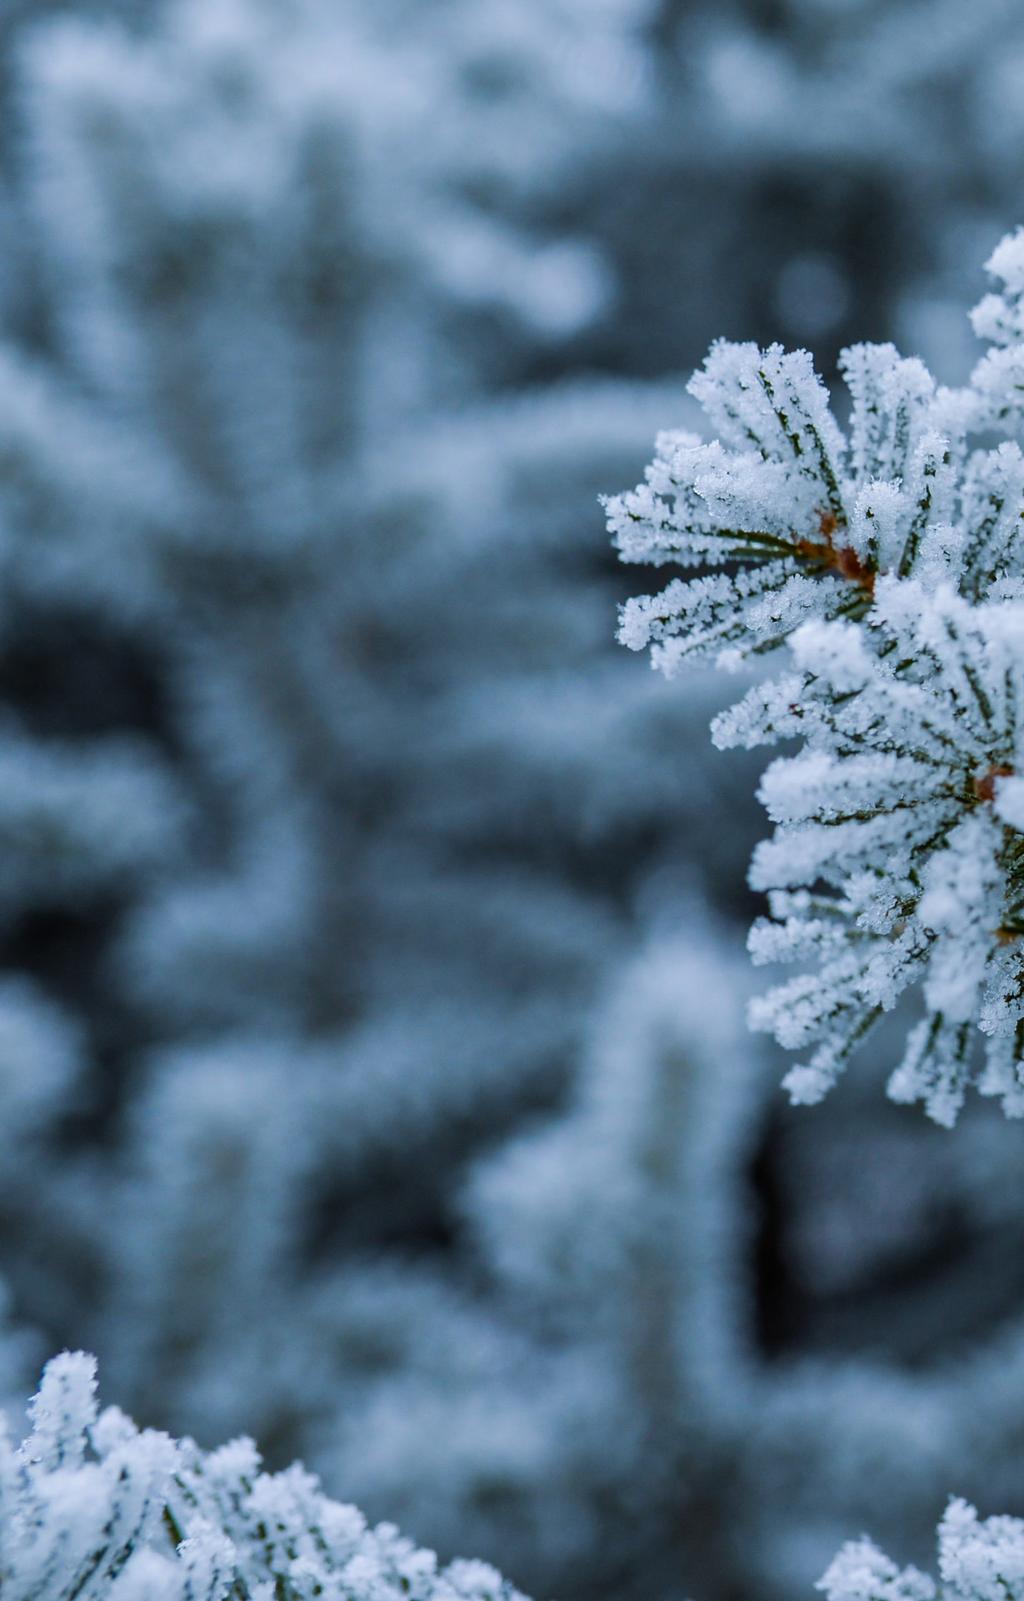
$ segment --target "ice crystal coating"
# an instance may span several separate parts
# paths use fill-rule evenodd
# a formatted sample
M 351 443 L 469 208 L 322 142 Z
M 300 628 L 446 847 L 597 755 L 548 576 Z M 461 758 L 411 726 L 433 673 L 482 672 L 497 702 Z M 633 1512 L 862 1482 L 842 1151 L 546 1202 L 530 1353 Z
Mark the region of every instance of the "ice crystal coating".
M 644 485 L 606 501 L 611 530 L 623 561 L 713 569 L 689 580 L 674 578 L 661 594 L 633 599 L 623 609 L 619 639 L 635 650 L 651 645 L 654 664 L 671 674 L 685 661 L 710 657 L 726 665 L 776 646 L 809 617 L 862 617 L 869 609 L 877 573 L 913 574 L 929 563 L 948 561 L 940 531 L 952 518 L 970 404 L 966 396 L 939 389 L 921 362 L 900 357 L 891 345 L 860 345 L 843 352 L 843 369 L 853 406 L 848 440 L 830 411 L 828 394 L 807 353 L 718 341 L 689 387 L 720 436 L 710 445 L 689 433 L 662 433 Z
M 225 1601 L 375 1601 L 523 1601 L 517 1592 L 484 1562 L 458 1561 L 441 1570 L 433 1552 L 417 1548 L 388 1523 L 371 1530 L 358 1510 L 329 1500 L 299 1464 L 273 1476 L 261 1471 L 260 1456 L 250 1440 L 238 1440 L 210 1453 L 152 1430 L 139 1431 L 116 1407 L 98 1413 L 94 1360 L 82 1353 L 64 1353 L 49 1362 L 31 1408 L 32 1430 L 19 1448 L 0 1431 L 0 1588 L 8 1601 Z

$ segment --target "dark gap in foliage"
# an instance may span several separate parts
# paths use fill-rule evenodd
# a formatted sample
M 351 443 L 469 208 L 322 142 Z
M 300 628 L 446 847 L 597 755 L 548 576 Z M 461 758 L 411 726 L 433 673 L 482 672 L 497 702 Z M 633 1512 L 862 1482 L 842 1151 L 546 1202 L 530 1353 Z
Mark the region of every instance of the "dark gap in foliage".
M 11 635 L 0 655 L 0 695 L 17 710 L 26 726 L 39 736 L 78 739 L 125 731 L 154 735 L 166 744 L 172 740 L 171 721 L 157 666 L 136 641 L 117 633 L 99 617 L 70 612 L 36 613 L 22 607 Z
M 86 1074 L 82 1097 L 69 1107 L 61 1128 L 69 1146 L 113 1140 L 117 1113 L 130 1081 L 130 1057 L 140 1038 L 139 1021 L 131 1016 L 108 972 L 109 949 L 117 931 L 122 908 L 114 902 L 103 902 L 73 910 L 68 907 L 28 910 L 0 933 L 0 970 L 23 974 L 32 979 L 75 1019 L 81 1029 Z
M 790 1281 L 786 1262 L 784 1194 L 775 1158 L 779 1118 L 777 1113 L 769 1118 L 750 1165 L 749 1182 L 755 1202 L 755 1225 L 751 1247 L 754 1284 L 755 1335 L 759 1349 L 770 1358 L 781 1356 L 799 1344 L 805 1333 L 808 1317 L 806 1299 Z
M 871 1192 L 886 1175 L 868 1162 L 873 1135 L 859 1127 L 856 1106 L 836 1107 L 842 1128 L 800 1128 L 800 1118 L 828 1119 L 833 1106 L 774 1110 L 764 1127 L 748 1173 L 757 1202 L 751 1254 L 757 1345 L 769 1360 L 805 1356 L 876 1360 L 908 1370 L 934 1368 L 993 1337 L 1024 1314 L 1024 1222 L 1009 1208 L 1009 1217 L 980 1218 L 963 1196 L 947 1193 L 938 1144 L 946 1133 L 920 1124 L 918 1110 L 891 1113 L 896 1126 L 905 1118 L 926 1164 L 928 1141 L 934 1141 L 932 1181 L 928 1192 L 914 1201 L 915 1226 L 903 1233 L 904 1219 L 895 1208 L 889 1237 L 879 1231 L 878 1202 Z M 851 1224 L 859 1219 L 877 1232 L 867 1253 L 832 1284 L 818 1282 L 802 1258 L 798 1231 L 807 1211 L 828 1198 L 807 1181 L 814 1168 L 798 1167 L 799 1181 L 788 1170 L 800 1154 L 797 1141 L 822 1139 Z M 833 1261 L 842 1256 L 842 1235 L 833 1241 Z M 855 1172 L 861 1153 L 863 1172 L 858 1182 Z
M 489 1150 L 500 1149 L 515 1130 L 547 1119 L 565 1106 L 569 1079 L 564 1067 L 552 1062 L 549 1075 L 518 1100 L 511 1116 L 508 1109 L 484 1109 L 479 1116 L 450 1121 L 441 1138 L 435 1134 L 425 1142 L 411 1141 L 408 1150 L 379 1158 L 368 1172 L 362 1169 L 343 1182 L 332 1182 L 326 1174 L 309 1208 L 305 1252 L 309 1262 L 324 1262 L 347 1253 L 394 1249 L 435 1256 L 452 1254 L 461 1241 L 456 1201 L 464 1182 L 467 1162 L 483 1160 Z

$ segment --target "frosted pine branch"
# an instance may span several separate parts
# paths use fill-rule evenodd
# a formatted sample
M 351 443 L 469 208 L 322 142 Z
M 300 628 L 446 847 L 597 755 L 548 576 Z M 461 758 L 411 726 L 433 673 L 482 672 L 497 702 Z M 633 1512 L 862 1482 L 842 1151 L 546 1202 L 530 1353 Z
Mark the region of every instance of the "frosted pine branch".
M 772 918 L 754 925 L 750 947 L 756 961 L 817 961 L 818 965 L 755 1003 L 750 1019 L 789 1048 L 812 1053 L 785 1081 L 795 1101 L 819 1101 L 874 1025 L 915 984 L 923 991 L 924 1012 L 889 1083 L 894 1099 L 921 1100 L 939 1123 L 954 1123 L 969 1082 L 1002 1099 L 1007 1114 L 1024 1116 L 1024 762 L 1020 720 L 1024 694 L 1024 459 L 1017 438 L 971 450 L 971 435 L 996 428 L 1012 435 L 1024 424 L 1024 229 L 1004 240 L 988 264 L 1001 286 L 974 311 L 975 329 L 996 343 L 960 393 L 940 389 L 920 362 L 901 358 L 891 346 L 855 346 L 841 358 L 851 403 L 849 437 L 843 437 L 806 353 L 718 343 L 690 386 L 721 438 L 708 445 L 689 435 L 662 435 L 644 487 L 608 502 L 610 523 L 623 559 L 703 569 L 625 607 L 620 637 L 671 673 L 686 659 L 711 655 L 724 665 L 788 642 L 791 665 L 773 681 L 760 682 L 713 726 L 716 744 L 747 747 L 799 738 L 803 748 L 770 766 L 759 790 L 777 831 L 755 854 L 751 884 L 770 893 Z
M 808 1065 L 793 1069 L 786 1081 L 796 1101 L 819 1100 L 875 1021 L 916 981 L 922 982 L 926 1012 L 889 1087 L 897 1100 L 923 1100 L 937 1121 L 952 1124 L 977 1065 L 982 1033 L 987 1039 L 981 1089 L 1002 1096 L 1007 1112 L 1024 1114 L 1024 1090 L 1018 1076 L 1024 1045 L 1024 780 L 1021 715 L 1024 707 L 1024 608 L 1014 604 L 973 607 L 945 588 L 930 596 L 918 583 L 882 580 L 864 629 L 838 622 L 806 624 L 793 638 L 791 650 L 801 674 L 755 692 L 715 723 L 716 740 L 723 745 L 800 732 L 806 741 L 799 754 L 778 759 L 765 773 L 760 792 L 777 831 L 755 854 L 751 883 L 773 893 L 774 921 L 756 923 L 750 939 L 755 961 L 819 959 L 819 969 L 776 989 L 752 1007 L 753 1026 L 770 1029 L 787 1048 L 816 1047 Z
M 962 1500 L 952 1500 L 938 1530 L 939 1583 L 912 1566 L 901 1570 L 866 1538 L 845 1545 L 817 1586 L 828 1601 L 1018 1601 L 1024 1593 L 1024 1521 L 1003 1515 L 980 1520 L 974 1508 Z
M 6 1601 L 209 1601 L 463 1601 L 523 1601 L 517 1592 L 484 1562 L 458 1561 L 441 1570 L 433 1553 L 414 1546 L 389 1524 L 369 1529 L 359 1511 L 324 1497 L 316 1480 L 298 1465 L 274 1476 L 263 1472 L 253 1442 L 241 1439 L 210 1453 L 152 1430 L 140 1431 L 116 1408 L 97 1412 L 94 1361 L 81 1353 L 66 1353 L 51 1360 L 31 1406 L 32 1429 L 19 1448 L 0 1432 L 0 1588 Z
M 661 594 L 632 600 L 624 607 L 619 638 L 634 650 L 651 645 L 654 664 L 671 673 L 683 662 L 711 657 L 727 665 L 749 653 L 770 650 L 808 618 L 859 617 L 867 612 L 878 572 L 909 574 L 948 558 L 937 532 L 953 515 L 970 405 L 968 397 L 939 389 L 919 361 L 900 358 L 892 346 L 857 346 L 843 353 L 844 372 L 852 403 L 850 438 L 843 436 L 807 352 L 718 342 L 689 386 L 720 435 L 711 445 L 690 434 L 663 433 L 644 485 L 606 502 L 611 530 L 623 560 L 711 570 L 689 580 L 674 579 Z

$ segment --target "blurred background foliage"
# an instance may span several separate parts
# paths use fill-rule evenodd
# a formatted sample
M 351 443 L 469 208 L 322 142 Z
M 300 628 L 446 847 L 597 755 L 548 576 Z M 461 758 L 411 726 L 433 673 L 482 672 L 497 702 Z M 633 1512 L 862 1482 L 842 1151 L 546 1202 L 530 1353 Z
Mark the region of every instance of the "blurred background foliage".
M 813 1113 L 785 1108 L 774 1062 L 744 1036 L 746 860 L 760 827 L 750 760 L 712 751 L 706 722 L 734 687 L 700 677 L 668 686 L 612 642 L 622 583 L 608 552 L 596 495 L 636 481 L 657 429 L 693 421 L 684 379 L 716 335 L 809 345 L 826 374 L 848 339 L 892 339 L 956 382 L 973 360 L 964 310 L 982 290 L 981 260 L 1018 216 L 1024 141 L 1024 15 L 1008 0 L 724 0 L 93 0 L 11 0 L 0 18 L 0 1228 L 0 1388 L 16 1408 L 48 1348 L 85 1345 L 99 1354 L 107 1397 L 202 1444 L 254 1432 L 274 1466 L 302 1454 L 329 1488 L 442 1550 L 485 1554 L 536 1596 L 780 1597 L 809 1586 L 841 1539 L 865 1526 L 901 1558 L 923 1558 L 948 1491 L 1024 1513 L 1024 1185 L 1019 1128 L 976 1106 L 956 1144 L 858 1079 Z

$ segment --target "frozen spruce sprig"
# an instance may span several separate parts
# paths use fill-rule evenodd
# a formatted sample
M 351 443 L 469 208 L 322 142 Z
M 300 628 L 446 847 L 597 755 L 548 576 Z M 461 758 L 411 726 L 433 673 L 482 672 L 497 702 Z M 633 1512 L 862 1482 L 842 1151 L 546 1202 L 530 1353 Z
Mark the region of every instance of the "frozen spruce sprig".
M 971 605 L 944 585 L 930 595 L 918 581 L 881 579 L 864 626 L 835 621 L 806 623 L 790 640 L 794 670 L 755 688 L 712 726 L 719 746 L 770 744 L 793 734 L 804 737 L 801 751 L 775 760 L 762 778 L 760 796 L 777 828 L 755 853 L 751 873 L 753 887 L 769 891 L 772 918 L 756 922 L 749 941 L 755 961 L 814 961 L 816 966 L 753 1003 L 751 1021 L 793 1050 L 813 1049 L 808 1062 L 791 1070 L 785 1083 L 796 1102 L 819 1101 L 873 1025 L 913 985 L 920 983 L 925 1015 L 913 1030 L 889 1091 L 897 1100 L 922 1100 L 937 1122 L 952 1125 L 972 1079 L 1016 1116 L 1024 1109 L 1024 604 Z
M 759 684 L 715 725 L 718 744 L 752 746 L 795 737 L 804 748 L 770 767 L 760 788 L 777 832 L 755 855 L 751 882 L 770 894 L 771 917 L 756 924 L 750 941 L 755 959 L 814 964 L 753 1006 L 753 1022 L 807 1057 L 785 1080 L 795 1101 L 820 1100 L 877 1020 L 916 985 L 925 1009 L 889 1086 L 895 1099 L 922 1100 L 936 1121 L 954 1122 L 969 1082 L 1000 1098 L 1009 1115 L 1024 1115 L 1024 758 L 1018 725 L 1024 640 L 1024 459 L 1016 434 L 1024 437 L 1024 230 L 1004 239 L 988 264 L 998 286 L 973 313 L 976 331 L 994 342 L 964 391 L 941 391 L 921 364 L 886 346 L 855 346 L 841 358 L 851 402 L 848 440 L 839 429 L 807 354 L 720 343 L 690 386 L 721 438 L 710 445 L 683 434 L 663 435 L 644 487 L 607 503 L 622 557 L 700 570 L 624 607 L 621 638 L 670 672 L 687 659 L 710 655 L 726 666 L 789 642 L 792 666 L 773 682 Z
M 1021 1601 L 1024 1596 L 1024 1521 L 1003 1515 L 981 1520 L 973 1507 L 959 1499 L 951 1501 L 938 1530 L 939 1581 L 913 1567 L 901 1569 L 867 1539 L 845 1544 L 817 1586 L 828 1601 Z
M 416 1547 L 389 1524 L 369 1529 L 359 1511 L 325 1498 L 316 1480 L 297 1465 L 274 1476 L 263 1472 L 253 1443 L 243 1439 L 209 1453 L 155 1431 L 139 1431 L 117 1408 L 98 1413 L 93 1358 L 67 1352 L 49 1362 L 31 1409 L 32 1431 L 18 1448 L 0 1428 L 0 1591 L 5 1601 L 327 1601 L 524 1601 L 491 1567 L 483 1562 L 459 1561 L 441 1570 L 433 1553 Z
M 827 392 L 807 353 L 719 341 L 689 386 L 719 437 L 709 444 L 688 433 L 663 433 L 644 485 L 606 501 L 610 528 L 623 561 L 701 569 L 693 578 L 674 578 L 660 594 L 631 599 L 622 610 L 620 640 L 634 650 L 651 646 L 654 665 L 671 674 L 685 661 L 710 658 L 728 666 L 781 644 L 797 626 L 812 618 L 861 618 L 868 612 L 878 574 L 908 576 L 950 562 L 946 530 L 955 517 L 971 402 L 966 394 L 939 389 L 920 360 L 902 358 L 891 345 L 858 345 L 843 352 L 842 367 L 852 404 L 848 439 L 832 415 Z

